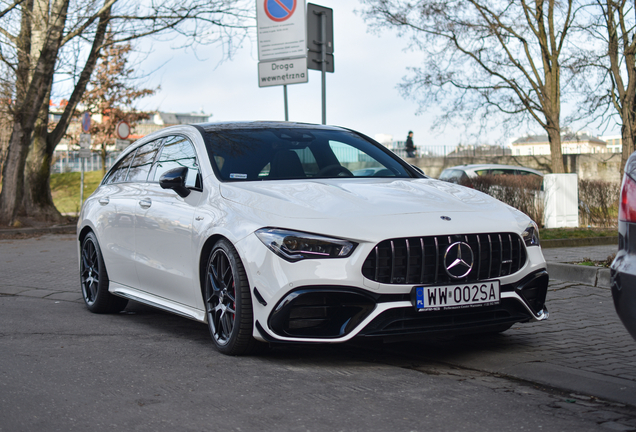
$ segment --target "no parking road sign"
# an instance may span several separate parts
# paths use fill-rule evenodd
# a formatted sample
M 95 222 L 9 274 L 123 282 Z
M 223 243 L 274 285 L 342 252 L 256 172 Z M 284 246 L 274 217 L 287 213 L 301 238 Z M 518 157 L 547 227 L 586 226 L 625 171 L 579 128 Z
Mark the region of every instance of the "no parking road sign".
M 298 57 L 306 57 L 306 33 L 305 10 L 305 0 L 257 0 L 257 30 L 259 57 L 259 61 L 270 60 L 275 60 Z
M 265 13 L 272 21 L 279 22 L 285 21 L 293 16 L 295 10 L 297 5 L 297 0 L 265 0 Z

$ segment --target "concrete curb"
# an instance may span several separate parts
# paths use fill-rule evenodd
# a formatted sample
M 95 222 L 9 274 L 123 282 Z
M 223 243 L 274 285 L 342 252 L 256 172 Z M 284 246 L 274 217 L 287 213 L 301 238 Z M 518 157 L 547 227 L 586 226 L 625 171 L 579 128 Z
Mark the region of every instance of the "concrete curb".
M 549 276 L 552 279 L 581 283 L 587 285 L 604 288 L 610 288 L 610 269 L 606 268 L 573 264 L 553 263 L 547 263 Z
M 42 234 L 74 234 L 77 229 L 77 225 L 65 225 L 63 226 L 55 226 L 43 228 L 22 228 L 0 229 L 0 235 L 19 235 L 23 234 L 27 235 Z
M 550 248 L 573 247 L 585 246 L 608 245 L 618 245 L 618 236 L 608 236 L 606 237 L 576 238 L 574 239 L 557 239 L 541 240 L 541 248 Z

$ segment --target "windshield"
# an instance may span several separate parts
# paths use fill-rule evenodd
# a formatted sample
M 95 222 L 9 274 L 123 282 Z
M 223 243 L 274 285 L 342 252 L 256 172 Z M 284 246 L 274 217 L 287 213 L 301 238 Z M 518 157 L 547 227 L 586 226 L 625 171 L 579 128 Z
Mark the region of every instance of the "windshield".
M 402 164 L 375 145 L 352 132 L 314 129 L 273 128 L 271 129 L 225 130 L 207 132 L 207 147 L 211 162 L 221 179 L 231 181 L 255 181 L 318 178 L 353 177 L 394 177 L 407 178 L 412 176 Z

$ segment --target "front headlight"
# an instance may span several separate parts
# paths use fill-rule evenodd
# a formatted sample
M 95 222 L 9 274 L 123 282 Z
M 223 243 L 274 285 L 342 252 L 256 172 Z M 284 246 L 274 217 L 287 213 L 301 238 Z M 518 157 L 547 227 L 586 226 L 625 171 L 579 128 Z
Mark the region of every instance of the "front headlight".
M 294 262 L 305 259 L 344 258 L 349 256 L 358 244 L 345 240 L 326 237 L 314 234 L 287 230 L 274 228 L 263 228 L 255 232 L 258 238 L 271 250 L 276 254 L 287 261 Z
M 528 246 L 539 246 L 540 244 L 539 230 L 537 224 L 533 221 L 531 221 L 526 228 L 522 234 L 522 237 L 527 247 Z

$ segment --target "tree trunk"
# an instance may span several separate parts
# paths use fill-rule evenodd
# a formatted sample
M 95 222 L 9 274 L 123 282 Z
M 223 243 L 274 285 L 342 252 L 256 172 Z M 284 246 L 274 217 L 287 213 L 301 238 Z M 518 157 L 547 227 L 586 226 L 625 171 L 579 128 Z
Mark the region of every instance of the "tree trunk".
M 24 104 L 18 107 L 16 103 L 13 108 L 13 117 L 10 126 L 12 130 L 6 149 L 6 154 L 2 174 L 3 187 L 0 193 L 0 224 L 14 224 L 18 208 L 22 200 L 24 188 L 24 164 L 26 159 L 31 130 L 24 130 Z M 17 43 L 18 53 L 18 66 L 16 74 L 16 102 L 22 102 L 26 99 L 29 88 L 31 37 L 31 13 L 33 5 L 33 0 L 28 0 L 24 3 L 21 19 L 20 32 Z M 26 140 L 27 144 L 23 145 Z
M 100 151 L 100 157 L 102 164 L 102 178 L 105 176 L 106 172 L 106 168 L 107 152 L 106 145 L 104 142 L 101 146 Z
M 54 148 L 50 148 L 48 129 L 49 101 L 48 94 L 42 105 L 34 130 L 32 142 L 25 166 L 25 178 L 24 207 L 27 215 L 42 221 L 61 223 L 64 219 L 54 205 L 50 188 L 50 174 Z
M 621 127 L 622 147 L 622 153 L 620 170 L 621 178 L 623 176 L 626 163 L 629 157 L 635 150 L 635 139 L 634 135 L 636 124 L 636 114 L 631 109 L 636 105 L 632 103 L 628 104 L 626 100 L 623 104 L 623 113 L 622 117 L 623 123 Z
M 5 130 L 4 132 L 5 125 L 0 124 L 0 128 L 2 128 L 0 131 L 0 189 L 1 191 L 2 179 L 2 174 L 3 172 L 8 150 L 8 143 L 11 136 L 5 137 Z
M 14 115 L 13 129 L 8 148 L 7 155 L 3 171 L 3 187 L 0 196 L 0 223 L 4 223 L 12 225 L 16 222 L 17 213 L 24 194 L 24 166 L 28 151 L 28 144 L 30 140 L 31 131 L 22 124 L 22 116 L 19 114 Z
M 61 118 L 53 131 L 48 134 L 48 116 L 49 112 L 48 95 L 40 110 L 39 117 L 33 141 L 33 148 L 29 154 L 28 161 L 25 167 L 28 191 L 24 196 L 24 205 L 28 215 L 41 220 L 57 222 L 61 221 L 62 217 L 59 212 L 54 206 L 50 188 L 50 176 L 55 148 L 59 143 L 64 135 L 70 123 L 74 111 L 85 90 L 98 59 L 100 50 L 104 41 L 110 17 L 111 8 L 107 8 L 100 16 L 96 34 L 87 61 Z
M 14 224 L 20 207 L 22 206 L 24 193 L 24 171 L 31 138 L 42 104 L 50 90 L 50 86 L 63 34 L 69 4 L 69 0 L 55 0 L 53 7 L 46 38 L 33 69 L 29 59 L 19 59 L 18 72 L 18 79 L 24 78 L 24 69 L 30 71 L 28 82 L 28 89 L 22 98 L 16 101 L 16 110 L 14 114 L 13 127 L 3 178 L 3 188 L 0 194 L 0 223 Z M 29 16 L 29 11 L 25 10 L 24 14 Z M 22 26 L 27 21 L 23 17 Z M 20 35 L 25 32 L 22 27 Z
M 548 139 L 550 144 L 551 160 L 551 173 L 564 173 L 565 169 L 563 161 L 561 139 L 561 132 L 558 119 L 554 120 L 550 116 L 546 115 L 546 120 L 547 126 L 545 129 L 548 135 Z

